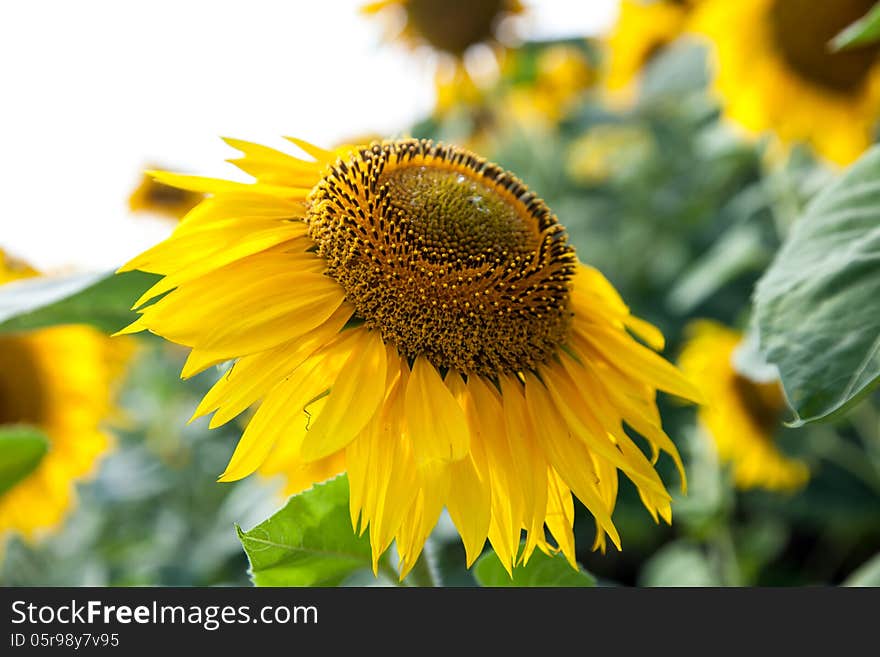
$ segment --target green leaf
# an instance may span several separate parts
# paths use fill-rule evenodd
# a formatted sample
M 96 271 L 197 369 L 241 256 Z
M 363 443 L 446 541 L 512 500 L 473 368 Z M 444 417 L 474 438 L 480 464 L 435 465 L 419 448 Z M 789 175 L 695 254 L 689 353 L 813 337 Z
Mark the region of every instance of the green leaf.
M 722 585 L 719 578 L 715 575 L 705 555 L 697 546 L 683 542 L 669 544 L 661 549 L 646 562 L 640 575 L 639 585 L 646 587 L 687 587 L 718 586 Z
M 776 366 L 767 362 L 760 350 L 759 342 L 755 330 L 749 329 L 733 352 L 731 361 L 736 372 L 752 381 L 767 383 L 779 381 L 779 372 Z
M 36 469 L 48 449 L 49 444 L 45 435 L 39 430 L 33 427 L 18 425 L 0 426 L 0 494 L 6 492 Z
M 61 324 L 90 324 L 108 332 L 115 332 L 132 322 L 137 316 L 129 309 L 136 299 L 159 279 L 158 275 L 136 271 L 117 274 L 112 272 L 80 273 L 62 276 L 49 276 L 18 280 L 0 287 L 0 332 L 20 331 Z
M 867 14 L 847 27 L 833 38 L 830 43 L 831 49 L 835 51 L 857 47 L 870 44 L 880 40 L 880 3 L 877 3 Z
M 668 296 L 668 303 L 671 309 L 679 313 L 688 313 L 732 280 L 743 273 L 764 266 L 769 258 L 768 250 L 763 246 L 759 228 L 751 224 L 734 226 L 721 236 L 710 249 L 692 263 L 675 284 Z
M 818 195 L 792 227 L 791 233 L 757 286 L 754 297 L 756 322 L 761 350 L 769 362 L 778 366 L 787 397 L 796 414 L 794 426 L 820 419 L 841 411 L 865 394 L 880 380 L 880 147 L 874 147 L 842 176 Z
M 371 549 L 367 535 L 357 536 L 352 528 L 348 507 L 349 489 L 347 477 L 342 476 L 292 497 L 284 508 L 246 533 L 237 527 L 238 535 L 250 561 L 252 581 L 258 586 L 337 586 L 356 571 L 371 566 Z
M 480 557 L 474 566 L 474 576 L 480 586 L 487 587 L 588 587 L 595 586 L 596 580 L 592 575 L 581 568 L 574 570 L 561 553 L 551 557 L 536 549 L 526 565 L 519 565 L 513 569 L 513 578 L 509 575 L 494 552 L 489 552 Z
M 850 574 L 841 586 L 854 587 L 880 587 L 880 553 L 878 553 Z

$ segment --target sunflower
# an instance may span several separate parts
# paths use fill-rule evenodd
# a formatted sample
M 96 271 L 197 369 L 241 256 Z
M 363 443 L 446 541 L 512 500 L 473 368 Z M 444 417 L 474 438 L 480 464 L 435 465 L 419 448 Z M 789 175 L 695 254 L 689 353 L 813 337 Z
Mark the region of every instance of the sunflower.
M 178 220 L 198 204 L 203 199 L 203 195 L 187 190 L 183 190 L 160 183 L 147 173 L 144 173 L 138 185 L 131 194 L 128 200 L 129 207 L 132 212 L 142 212 L 163 215 L 172 219 Z
M 497 112 L 510 114 L 519 122 L 525 125 L 537 123 L 551 124 L 557 122 L 571 110 L 596 81 L 596 71 L 586 50 L 578 45 L 570 43 L 561 43 L 542 48 L 534 58 L 534 72 L 527 80 L 515 82 L 498 103 Z M 504 77 L 518 77 L 528 63 L 516 60 L 527 58 L 528 54 L 518 53 L 505 61 Z
M 566 165 L 566 172 L 572 180 L 580 184 L 593 185 L 602 183 L 631 171 L 647 160 L 656 148 L 651 133 L 643 127 L 637 124 L 600 123 L 590 127 L 567 146 Z
M 652 464 L 662 450 L 671 456 L 685 481 L 677 449 L 662 429 L 654 398 L 658 389 L 692 400 L 699 394 L 677 369 L 627 333 L 629 329 L 656 350 L 664 346 L 660 331 L 633 315 L 599 271 L 579 263 L 562 227 L 543 201 L 511 174 L 464 149 L 421 140 L 387 141 L 329 151 L 291 139 L 315 160 L 306 160 L 244 141 L 226 140 L 245 155 L 236 164 L 257 179 L 250 184 L 165 173 L 156 174 L 162 182 L 210 195 L 186 217 L 169 238 L 123 266 L 165 276 L 135 304 L 141 315 L 125 332 L 145 329 L 192 348 L 182 373 L 185 378 L 225 360 L 236 362 L 204 397 L 193 417 L 214 413 L 209 426 L 221 425 L 259 402 L 220 481 L 238 480 L 261 468 L 288 471 L 292 492 L 347 470 L 353 527 L 368 531 L 375 561 L 396 540 L 402 578 L 413 567 L 444 505 L 461 534 L 470 566 L 488 539 L 508 569 L 538 549 L 559 550 L 575 564 L 573 493 L 590 510 L 597 524 L 596 549 L 621 542 L 612 519 L 620 470 L 634 483 L 653 519 L 671 520 L 670 497 Z M 648 459 L 624 429 L 624 423 L 647 440 L 652 456 Z M 522 529 L 528 538 L 519 550 Z
M 0 536 L 15 532 L 29 539 L 58 525 L 74 500 L 74 482 L 89 475 L 110 446 L 111 438 L 100 426 L 112 411 L 112 388 L 131 352 L 128 341 L 117 342 L 88 326 L 70 325 L 46 328 L 28 332 L 0 335 L 0 425 L 29 425 L 41 429 L 48 442 L 48 449 L 34 470 L 0 493 Z M 19 279 L 37 275 L 36 271 L 0 252 L 0 285 Z
M 873 129 L 880 110 L 880 46 L 875 45 L 834 53 L 827 44 L 839 32 L 871 9 L 875 0 L 743 0 L 736 2 L 705 0 L 694 18 L 694 30 L 707 36 L 714 46 L 717 90 L 729 118 L 754 132 L 772 131 L 784 143 L 807 142 L 827 160 L 845 165 L 859 156 L 873 141 Z
M 651 2 L 635 0 L 622 0 L 617 21 L 610 35 L 605 39 L 606 61 L 604 84 L 613 99 L 622 102 L 630 102 L 633 98 L 635 82 L 641 72 L 655 56 L 680 36 L 684 30 L 693 0 L 658 0 Z
M 437 101 L 436 111 L 441 114 L 460 103 L 475 104 L 481 97 L 480 87 L 465 68 L 465 56 L 479 46 L 485 46 L 498 63 L 503 59 L 505 47 L 497 29 L 504 19 L 523 13 L 524 9 L 519 0 L 382 0 L 364 5 L 362 11 L 367 14 L 390 13 L 396 14 L 403 26 L 400 35 L 400 40 L 413 49 L 424 48 L 433 52 L 437 59 L 435 82 Z
M 712 321 L 697 321 L 689 329 L 690 337 L 683 350 L 680 359 L 682 370 L 703 390 L 707 403 L 698 412 L 699 423 L 712 439 L 722 460 L 731 463 L 735 485 L 742 489 L 759 487 L 771 490 L 793 491 L 803 486 L 809 478 L 808 468 L 803 462 L 786 457 L 776 447 L 773 438 L 781 427 L 782 416 L 787 407 L 779 380 L 759 381 L 750 379 L 736 371 L 733 362 L 735 352 L 741 344 L 743 336 L 738 332 Z

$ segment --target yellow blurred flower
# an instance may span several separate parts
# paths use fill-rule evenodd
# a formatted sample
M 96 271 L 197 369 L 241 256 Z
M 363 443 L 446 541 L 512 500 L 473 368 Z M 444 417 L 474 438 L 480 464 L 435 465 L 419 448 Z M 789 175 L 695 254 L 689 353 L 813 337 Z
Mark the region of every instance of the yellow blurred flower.
M 27 263 L 6 253 L 3 249 L 0 249 L 0 286 L 13 281 L 37 276 L 38 272 Z
M 203 195 L 193 192 L 176 188 L 160 183 L 147 173 L 144 173 L 138 185 L 131 194 L 128 200 L 129 207 L 132 212 L 141 212 L 162 215 L 172 219 L 179 220 L 203 199 Z
M 780 428 L 786 404 L 779 380 L 755 381 L 737 373 L 733 361 L 735 351 L 743 341 L 740 333 L 715 322 L 698 320 L 689 327 L 690 336 L 679 359 L 682 370 L 704 393 L 707 403 L 698 410 L 698 420 L 715 444 L 720 458 L 731 465 L 736 487 L 744 489 L 759 487 L 771 490 L 792 491 L 799 489 L 808 481 L 809 473 L 806 464 L 781 453 L 773 442 L 774 435 Z
M 103 430 L 102 423 L 115 411 L 112 402 L 114 384 L 131 354 L 131 342 L 113 340 L 89 326 L 69 325 L 0 335 L 0 425 L 30 425 L 42 430 L 48 441 L 48 449 L 35 469 L 0 494 L 0 538 L 15 532 L 30 540 L 59 524 L 73 503 L 76 482 L 90 475 L 111 445 L 111 436 Z M 38 275 L 35 270 L 7 256 L 0 249 L 0 285 L 19 279 Z
M 573 181 L 583 184 L 596 184 L 622 174 L 646 160 L 650 155 L 654 147 L 653 139 L 649 131 L 636 125 L 607 123 L 593 126 L 569 144 L 566 156 L 566 172 Z
M 245 155 L 235 162 L 257 178 L 253 184 L 161 173 L 162 182 L 209 195 L 166 240 L 124 266 L 166 275 L 137 304 L 161 295 L 126 332 L 146 329 L 193 349 L 181 374 L 188 377 L 221 361 L 236 361 L 204 398 L 194 416 L 213 415 L 209 426 L 224 424 L 258 403 L 221 481 L 235 481 L 256 471 L 287 474 L 290 493 L 347 470 L 352 526 L 369 533 L 375 563 L 395 539 L 403 577 L 413 566 L 445 505 L 461 534 L 470 565 L 488 539 L 508 570 L 538 549 L 559 550 L 575 565 L 573 493 L 592 512 L 597 526 L 595 547 L 604 549 L 607 536 L 619 548 L 620 540 L 612 519 L 620 471 L 633 481 L 654 520 L 671 520 L 670 496 L 651 462 L 623 429 L 624 422 L 644 436 L 654 458 L 666 451 L 685 477 L 676 447 L 662 429 L 654 398 L 660 389 L 691 400 L 699 395 L 678 370 L 653 351 L 664 348 L 659 330 L 633 316 L 607 280 L 596 270 L 578 262 L 562 226 L 543 202 L 512 174 L 464 149 L 421 140 L 386 141 L 328 151 L 291 138 L 313 161 L 238 140 L 226 140 Z M 632 339 L 628 329 L 643 337 L 651 349 Z M 545 526 L 557 544 L 549 545 Z M 528 535 L 520 551 L 521 531 Z
M 611 100 L 624 104 L 634 101 L 638 77 L 642 70 L 656 55 L 680 36 L 685 28 L 692 6 L 697 0 L 621 0 L 618 19 L 611 33 L 605 41 L 605 69 L 603 81 Z
M 846 164 L 858 157 L 873 141 L 873 130 L 880 111 L 880 47 L 873 45 L 836 53 L 829 50 L 829 40 L 873 7 L 874 0 L 753 0 L 704 0 L 694 18 L 693 29 L 711 40 L 715 61 L 715 85 L 728 117 L 752 132 L 773 132 L 785 144 L 807 142 L 821 155 L 835 163 Z
M 572 44 L 559 44 L 544 49 L 537 55 L 535 77 L 526 83 L 515 84 L 498 103 L 500 112 L 510 114 L 518 121 L 524 124 L 530 124 L 536 122 L 554 123 L 567 114 L 582 96 L 586 90 L 592 87 L 596 80 L 596 72 L 585 51 Z M 507 61 L 513 61 L 517 57 L 509 57 Z
M 425 48 L 434 53 L 437 59 L 435 82 L 437 101 L 436 111 L 441 114 L 458 105 L 477 103 L 482 96 L 481 85 L 476 82 L 465 66 L 465 57 L 478 46 L 483 46 L 496 58 L 496 69 L 504 57 L 505 48 L 497 28 L 506 18 L 522 13 L 524 9 L 519 0 L 382 0 L 365 5 L 362 9 L 365 14 L 392 13 L 403 25 L 399 39 L 414 49 Z

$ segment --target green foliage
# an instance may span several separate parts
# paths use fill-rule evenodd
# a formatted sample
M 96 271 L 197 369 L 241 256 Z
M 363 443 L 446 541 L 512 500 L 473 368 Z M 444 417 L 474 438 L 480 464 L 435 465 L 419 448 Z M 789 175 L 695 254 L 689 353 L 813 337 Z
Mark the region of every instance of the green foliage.
M 878 553 L 855 571 L 843 582 L 843 586 L 856 587 L 880 587 L 880 553 Z
M 89 324 L 108 332 L 115 332 L 133 321 L 137 316 L 128 309 L 138 297 L 159 279 L 156 275 L 136 271 L 117 274 L 112 272 L 90 273 L 80 273 L 63 276 L 52 276 L 24 279 L 3 286 L 0 290 L 0 333 L 26 330 L 61 324 Z
M 868 391 L 880 378 L 880 181 L 880 148 L 875 148 L 862 157 L 846 174 L 825 189 L 810 205 L 793 227 L 787 240 L 758 285 L 755 294 L 755 313 L 761 347 L 768 361 L 778 366 L 788 399 L 797 415 L 795 425 L 824 418 L 843 409 Z
M 352 528 L 348 508 L 349 487 L 347 477 L 341 476 L 331 481 L 319 485 L 290 499 L 286 506 L 264 522 L 246 532 L 238 528 L 238 534 L 250 561 L 252 579 L 257 586 L 337 586 L 357 570 L 371 567 L 371 552 L 368 537 L 356 535 Z
M 880 40 L 880 3 L 878 3 L 864 16 L 850 25 L 834 37 L 830 43 L 831 49 L 836 50 L 850 49 L 872 44 Z
M 8 490 L 36 469 L 48 449 L 48 441 L 45 435 L 38 429 L 33 427 L 17 425 L 0 426 L 0 495 Z
M 686 586 L 690 587 L 717 586 L 721 585 L 721 581 L 715 573 L 705 554 L 697 546 L 684 542 L 669 544 L 652 556 L 645 565 L 640 580 L 640 585 L 650 587 Z
M 526 565 L 519 565 L 513 569 L 513 577 L 509 575 L 494 552 L 490 551 L 479 558 L 473 567 L 474 576 L 479 585 L 485 587 L 591 587 L 596 585 L 596 579 L 581 567 L 575 571 L 562 554 L 548 555 L 536 549 Z

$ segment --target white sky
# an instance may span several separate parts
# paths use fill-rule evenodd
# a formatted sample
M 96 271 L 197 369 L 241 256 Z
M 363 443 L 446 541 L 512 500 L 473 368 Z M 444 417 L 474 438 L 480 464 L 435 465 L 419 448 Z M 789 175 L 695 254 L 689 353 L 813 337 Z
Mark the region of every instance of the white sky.
M 382 41 L 382 25 L 357 13 L 364 0 L 153 0 L 146 2 L 111 0 L 5 0 L 0 7 L 0 246 L 45 270 L 112 268 L 166 236 L 172 228 L 168 221 L 128 213 L 127 198 L 145 166 L 154 164 L 200 174 L 236 177 L 237 170 L 223 161 L 236 154 L 217 138 L 231 136 L 283 147 L 282 135 L 294 135 L 324 146 L 365 133 L 398 134 L 433 106 L 432 67 L 427 61 Z M 525 37 L 541 38 L 596 33 L 614 22 L 617 0 L 526 0 L 532 11 L 523 28 Z

